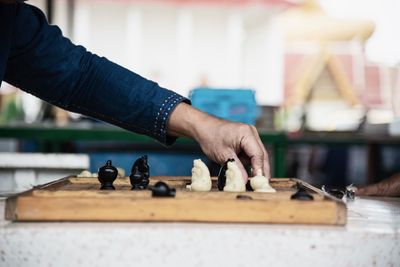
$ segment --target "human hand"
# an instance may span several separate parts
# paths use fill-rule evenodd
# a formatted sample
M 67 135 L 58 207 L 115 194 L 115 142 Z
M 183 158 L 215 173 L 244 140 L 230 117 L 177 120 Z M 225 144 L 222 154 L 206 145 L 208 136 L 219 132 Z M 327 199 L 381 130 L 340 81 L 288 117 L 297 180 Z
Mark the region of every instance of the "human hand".
M 394 175 L 378 183 L 369 185 L 365 187 L 358 188 L 356 192 L 356 195 L 363 196 L 384 196 L 393 197 L 400 196 L 400 173 L 395 175 Z
M 203 151 L 209 158 L 222 165 L 230 158 L 233 158 L 242 173 L 242 177 L 247 181 L 248 176 L 246 171 L 244 165 L 251 165 L 254 177 L 257 173 L 257 170 L 261 169 L 265 176 L 269 178 L 270 176 L 270 169 L 268 159 L 268 155 L 255 127 L 253 126 L 241 123 L 236 123 L 218 119 L 217 121 L 211 121 L 200 125 L 197 136 L 195 138 L 200 145 Z
M 241 171 L 246 182 L 248 178 L 247 173 L 243 165 L 251 164 L 253 175 L 257 175 L 257 170 L 261 169 L 266 177 L 270 179 L 270 169 L 267 151 L 262 143 L 255 127 L 247 124 L 231 122 L 213 117 L 198 110 L 186 104 L 180 103 L 172 113 L 168 125 L 168 133 L 172 135 L 190 137 L 196 140 L 200 145 L 204 153 L 212 160 L 222 165 L 230 158 L 235 159 L 236 163 Z

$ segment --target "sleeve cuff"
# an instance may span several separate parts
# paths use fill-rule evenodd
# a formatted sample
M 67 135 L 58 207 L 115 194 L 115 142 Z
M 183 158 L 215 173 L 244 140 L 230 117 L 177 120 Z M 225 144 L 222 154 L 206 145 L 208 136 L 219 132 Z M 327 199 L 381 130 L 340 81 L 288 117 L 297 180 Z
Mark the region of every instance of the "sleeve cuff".
M 173 111 L 177 105 L 183 102 L 189 104 L 191 104 L 190 100 L 184 97 L 173 92 L 166 98 L 161 104 L 156 111 L 156 115 L 154 123 L 153 132 L 152 130 L 151 136 L 166 146 L 170 146 L 174 144 L 177 138 L 178 137 L 167 135 L 167 125 L 170 116 Z

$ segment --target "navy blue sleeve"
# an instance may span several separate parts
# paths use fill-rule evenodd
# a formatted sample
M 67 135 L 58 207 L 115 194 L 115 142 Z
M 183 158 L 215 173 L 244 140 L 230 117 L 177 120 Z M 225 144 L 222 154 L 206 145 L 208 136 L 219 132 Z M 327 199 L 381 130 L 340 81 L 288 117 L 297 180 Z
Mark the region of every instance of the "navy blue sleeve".
M 8 60 L 4 80 L 50 103 L 65 109 L 99 119 L 137 133 L 148 135 L 167 145 L 172 144 L 176 138 L 167 135 L 167 123 L 172 110 L 182 101 L 189 103 L 187 99 L 169 90 L 162 88 L 156 83 L 148 80 L 104 58 L 88 52 L 84 47 L 72 44 L 70 40 L 62 36 L 60 28 L 48 24 L 44 15 L 40 10 L 27 4 L 18 4 L 17 9 L 10 54 Z

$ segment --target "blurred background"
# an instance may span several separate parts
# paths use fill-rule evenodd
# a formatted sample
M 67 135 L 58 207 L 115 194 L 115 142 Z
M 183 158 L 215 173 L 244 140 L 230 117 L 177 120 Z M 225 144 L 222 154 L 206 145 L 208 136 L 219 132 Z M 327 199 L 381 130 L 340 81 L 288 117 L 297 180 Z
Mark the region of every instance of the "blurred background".
M 344 186 L 353 183 L 360 185 L 378 181 L 400 171 L 400 30 L 400 2 L 391 0 L 173 0 L 31 0 L 27 3 L 37 6 L 45 12 L 51 24 L 59 26 L 67 37 L 86 48 L 187 97 L 191 98 L 194 106 L 220 117 L 256 125 L 271 155 L 274 177 L 298 177 L 317 185 Z M 142 154 L 148 154 L 152 175 L 190 175 L 193 158 L 205 159 L 197 145 L 187 140 L 182 140 L 169 150 L 152 141 L 94 120 L 56 108 L 3 82 L 0 91 L 0 151 L 16 154 L 26 152 L 86 154 L 83 165 L 59 166 L 65 173 L 87 169 L 94 172 L 110 158 L 128 173 L 134 160 Z M 0 179 L 0 188 L 15 186 L 16 168 L 12 162 L 1 166 L 0 175 L 7 176 L 14 172 L 14 180 Z M 37 172 L 31 172 L 30 185 L 62 175 L 56 170 L 42 179 Z M 212 176 L 217 174 L 218 166 L 208 161 Z M 35 167 L 41 170 L 50 168 L 44 162 Z

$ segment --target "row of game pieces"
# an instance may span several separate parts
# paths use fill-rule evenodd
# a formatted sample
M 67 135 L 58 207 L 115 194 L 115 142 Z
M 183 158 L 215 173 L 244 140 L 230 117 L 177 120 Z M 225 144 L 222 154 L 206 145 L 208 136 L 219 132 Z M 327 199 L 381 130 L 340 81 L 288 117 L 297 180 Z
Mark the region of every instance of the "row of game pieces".
M 174 197 L 176 193 L 175 188 L 171 188 L 164 182 L 160 181 L 150 188 L 148 188 L 150 175 L 150 167 L 148 164 L 148 158 L 146 154 L 137 159 L 132 166 L 130 175 L 129 176 L 132 190 L 144 190 L 148 189 L 151 190 L 154 197 Z M 100 190 L 116 190 L 113 184 L 118 175 L 118 169 L 112 165 L 112 161 L 108 160 L 105 165 L 99 168 L 98 175 L 98 179 L 101 184 Z M 218 182 L 217 186 L 219 191 L 222 191 L 226 183 L 226 172 L 228 168 L 228 162 L 234 162 L 234 159 L 229 159 L 221 168 L 218 177 Z M 313 200 L 313 197 L 302 187 L 298 188 L 299 190 L 290 198 L 298 200 Z M 249 182 L 246 185 L 246 191 L 253 191 Z M 193 185 L 193 178 L 192 183 Z
M 148 164 L 148 158 L 146 154 L 137 159 L 132 166 L 130 175 L 129 176 L 132 190 L 144 190 L 148 188 L 150 175 L 150 168 Z M 205 164 L 200 161 L 202 160 L 194 160 L 194 167 L 192 170 L 192 190 L 197 191 L 210 191 L 211 187 L 211 180 L 208 169 Z M 98 179 L 101 184 L 100 190 L 116 190 L 113 184 L 118 176 L 118 169 L 112 165 L 112 161 L 108 160 L 105 165 L 99 168 L 97 175 Z M 233 164 L 236 166 L 233 159 L 228 159 L 221 168 L 218 177 L 218 191 L 227 191 L 225 185 L 227 185 L 227 172 L 229 164 Z M 198 184 L 205 180 L 208 182 L 208 189 L 203 188 L 201 189 L 195 187 L 196 183 L 194 179 L 196 179 Z M 239 169 L 236 167 L 236 174 L 231 180 L 236 180 L 243 181 Z M 239 190 L 238 192 L 243 191 L 253 191 L 254 185 L 250 187 L 250 180 L 243 190 Z M 262 192 L 275 192 L 275 190 L 269 187 L 267 191 L 259 191 Z M 197 171 L 193 171 L 200 168 L 200 172 L 204 175 L 196 175 Z M 266 184 L 268 185 L 268 180 L 264 177 L 262 177 Z M 250 179 L 254 182 L 256 177 Z M 235 171 L 230 170 L 233 174 Z M 200 165 L 195 163 L 200 163 Z
M 129 176 L 131 185 L 133 190 L 143 190 L 148 188 L 149 182 L 150 172 L 150 168 L 148 164 L 148 159 L 146 154 L 136 160 L 132 166 L 130 175 Z M 118 175 L 118 169 L 112 165 L 112 161 L 108 160 L 105 165 L 99 168 L 98 175 L 98 179 L 101 184 L 100 190 L 116 190 L 113 184 L 116 179 Z
M 146 154 L 136 160 L 131 168 L 131 172 L 129 176 L 130 181 L 132 190 L 144 190 L 148 189 L 152 191 L 152 197 L 174 197 L 177 191 L 173 188 L 170 188 L 165 182 L 160 181 L 150 188 L 148 188 L 150 175 L 150 168 L 148 164 L 148 158 Z M 118 169 L 112 165 L 112 161 L 108 160 L 105 165 L 99 168 L 98 175 L 98 179 L 101 184 L 100 190 L 116 190 L 113 184 L 116 179 L 118 175 Z

